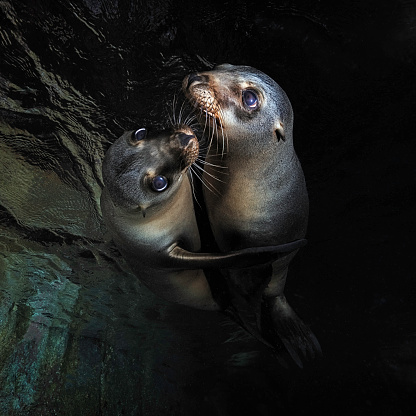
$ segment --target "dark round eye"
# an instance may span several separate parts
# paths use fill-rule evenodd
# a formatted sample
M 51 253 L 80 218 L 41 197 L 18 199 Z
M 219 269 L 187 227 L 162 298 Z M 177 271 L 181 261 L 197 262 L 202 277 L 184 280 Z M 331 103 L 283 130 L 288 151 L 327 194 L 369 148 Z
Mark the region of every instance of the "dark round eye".
M 136 130 L 133 134 L 132 139 L 134 142 L 138 142 L 142 140 L 146 137 L 146 133 L 147 133 L 145 128 L 143 128 Z
M 243 92 L 243 103 L 248 107 L 251 109 L 255 109 L 257 108 L 259 104 L 257 95 L 252 91 L 250 90 L 246 90 L 244 91 Z
M 161 175 L 157 175 L 159 176 L 155 176 L 152 180 L 152 186 L 155 191 L 160 192 L 165 190 L 168 186 L 168 182 L 167 178 Z

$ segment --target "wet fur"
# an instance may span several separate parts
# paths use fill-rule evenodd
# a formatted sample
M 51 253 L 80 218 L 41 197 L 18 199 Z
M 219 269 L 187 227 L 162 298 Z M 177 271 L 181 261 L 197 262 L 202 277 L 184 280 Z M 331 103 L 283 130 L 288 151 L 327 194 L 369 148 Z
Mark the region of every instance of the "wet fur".
M 197 74 L 194 78 L 184 78 L 183 87 L 186 96 L 199 112 L 199 121 L 209 132 L 209 150 L 206 161 L 221 167 L 222 171 L 212 169 L 209 164 L 205 166 L 205 180 L 214 187 L 213 175 L 219 179 L 215 181 L 215 194 L 205 187 L 204 197 L 212 230 L 216 241 L 222 252 L 247 247 L 281 243 L 304 237 L 306 233 L 308 214 L 308 198 L 303 173 L 293 146 L 293 111 L 288 97 L 276 82 L 255 68 L 224 64 L 210 71 Z M 284 297 L 284 289 L 288 265 L 296 253 L 292 254 L 273 263 L 273 271 L 268 267 L 260 267 L 243 270 L 227 270 L 224 274 L 234 298 L 233 308 L 240 312 L 240 317 L 249 331 L 258 337 L 263 337 L 278 348 L 278 343 L 283 344 L 299 366 L 303 365 L 300 357 L 313 356 L 321 349 L 311 331 L 297 316 Z M 258 95 L 259 107 L 252 111 L 243 106 L 242 93 L 244 89 L 250 89 Z M 269 324 L 267 330 L 261 328 L 261 322 Z
M 134 141 L 134 132 L 126 132 L 107 151 L 103 164 L 104 187 L 101 199 L 101 207 L 104 220 L 114 241 L 133 271 L 142 282 L 158 295 L 170 301 L 200 309 L 219 310 L 220 306 L 213 297 L 203 268 L 245 267 L 260 263 L 267 263 L 280 256 L 284 256 L 303 245 L 304 240 L 287 245 L 245 249 L 228 253 L 199 253 L 200 239 L 193 205 L 191 185 L 187 174 L 190 165 L 196 156 L 194 147 L 198 142 L 189 126 L 179 124 L 170 129 L 150 133 L 140 141 Z M 164 192 L 157 192 L 151 188 L 151 178 L 160 174 L 166 177 L 170 185 Z M 189 142 L 185 145 L 183 140 L 188 138 Z

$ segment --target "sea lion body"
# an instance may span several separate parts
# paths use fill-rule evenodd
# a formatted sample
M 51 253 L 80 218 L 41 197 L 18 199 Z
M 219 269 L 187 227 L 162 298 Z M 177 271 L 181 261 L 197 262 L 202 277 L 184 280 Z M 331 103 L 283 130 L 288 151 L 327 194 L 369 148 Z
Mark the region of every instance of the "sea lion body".
M 192 202 L 192 191 L 186 172 L 188 165 L 182 162 L 183 147 L 176 136 L 183 133 L 193 137 L 193 131 L 182 128 L 175 132 L 160 132 L 151 137 L 147 137 L 138 144 L 131 143 L 132 132 L 127 132 L 113 144 L 103 163 L 103 174 L 105 186 L 102 194 L 101 205 L 104 219 L 117 246 L 133 271 L 150 290 L 170 301 L 198 308 L 217 310 L 218 306 L 214 300 L 202 270 L 177 269 L 173 267 L 173 262 L 168 254 L 179 241 L 184 249 L 196 253 L 200 248 L 200 240 Z M 164 192 L 154 191 L 146 182 L 146 176 L 162 175 L 168 177 L 172 186 Z M 191 145 L 195 146 L 196 142 L 192 138 Z
M 277 254 L 289 252 L 304 244 L 302 240 L 285 246 L 242 250 L 238 252 L 221 254 L 199 253 L 200 239 L 194 211 L 191 186 L 188 176 L 188 168 L 197 159 L 199 147 L 198 141 L 191 129 L 185 125 L 179 125 L 170 129 L 151 133 L 143 128 L 133 132 L 126 132 L 109 148 L 103 162 L 103 171 L 104 187 L 101 199 L 101 206 L 104 220 L 115 243 L 133 271 L 145 285 L 156 294 L 172 302 L 200 309 L 211 310 L 220 310 L 219 306 L 213 297 L 202 268 L 232 267 L 236 264 L 245 265 L 271 261 Z
M 204 197 L 213 234 L 221 251 L 237 250 L 246 247 L 280 244 L 289 241 L 304 238 L 307 228 L 309 204 L 304 175 L 293 145 L 293 111 L 288 97 L 279 85 L 265 74 L 251 67 L 225 64 L 208 71 L 190 75 L 184 79 L 183 88 L 188 99 L 198 108 L 202 110 L 200 120 L 203 124 L 209 115 L 212 141 L 206 159 L 204 180 L 209 184 L 204 190 Z M 299 351 L 309 349 L 312 354 L 320 347 L 313 335 L 288 304 L 283 293 L 289 263 L 297 252 L 273 262 L 272 271 L 265 266 L 237 271 L 227 271 L 227 280 L 245 298 L 251 293 L 258 299 L 256 314 L 260 314 L 260 307 L 269 311 L 275 330 L 295 360 L 300 364 Z
M 146 212 L 146 217 L 138 219 L 137 213 L 128 213 L 113 204 L 106 189 L 104 189 L 101 205 L 107 219 L 107 224 L 111 222 L 111 231 L 114 241 L 132 270 L 151 291 L 172 302 L 200 309 L 213 310 L 220 310 L 213 298 L 208 283 L 202 270 L 178 269 L 174 267 L 174 263 L 168 254 L 176 245 L 172 242 L 181 241 L 181 247 L 196 253 L 200 248 L 200 242 L 194 212 L 186 209 L 182 206 L 174 203 L 175 199 L 157 212 L 157 218 L 153 218 L 152 212 Z M 184 184 L 178 191 L 177 197 L 192 198 L 191 191 L 188 180 L 183 180 Z

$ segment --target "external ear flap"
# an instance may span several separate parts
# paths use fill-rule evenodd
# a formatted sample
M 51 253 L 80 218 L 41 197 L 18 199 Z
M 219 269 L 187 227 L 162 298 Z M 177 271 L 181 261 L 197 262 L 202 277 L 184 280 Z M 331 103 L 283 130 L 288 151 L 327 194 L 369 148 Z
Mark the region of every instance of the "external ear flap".
M 282 122 L 279 119 L 276 124 L 275 126 L 276 128 L 274 132 L 275 132 L 278 143 L 281 139 L 284 142 L 286 140 L 285 135 L 285 130 Z
M 284 142 L 286 140 L 285 135 L 285 130 L 283 126 L 283 123 L 279 120 L 277 122 L 275 126 L 276 128 L 274 132 L 275 132 L 278 143 L 281 139 Z
M 281 129 L 277 129 L 274 131 L 276 134 L 277 141 L 280 142 L 280 140 L 284 141 L 286 140 L 285 137 L 285 131 L 283 129 L 283 125 Z

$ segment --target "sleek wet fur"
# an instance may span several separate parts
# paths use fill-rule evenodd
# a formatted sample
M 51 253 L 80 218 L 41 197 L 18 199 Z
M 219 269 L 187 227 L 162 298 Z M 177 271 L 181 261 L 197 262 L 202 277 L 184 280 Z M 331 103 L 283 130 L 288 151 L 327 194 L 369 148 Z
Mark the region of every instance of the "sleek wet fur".
M 281 244 L 290 241 L 305 238 L 308 218 L 308 197 L 303 172 L 293 146 L 292 134 L 293 122 L 293 111 L 288 97 L 278 84 L 265 74 L 251 67 L 223 64 L 210 71 L 188 75 L 183 82 L 183 89 L 188 99 L 199 111 L 199 121 L 205 128 L 210 147 L 206 160 L 204 180 L 209 184 L 204 190 L 204 197 L 211 227 L 216 241 L 221 251 L 226 252 L 250 247 Z M 224 272 L 232 298 L 233 310 L 246 328 L 254 335 L 279 349 L 282 343 L 300 367 L 305 356 L 313 356 L 320 351 L 320 346 L 314 335 L 289 305 L 284 295 L 284 288 L 289 264 L 296 252 L 269 264 L 240 270 L 228 270 Z
M 197 158 L 199 147 L 198 141 L 190 127 L 180 124 L 166 130 L 151 132 L 143 128 L 123 134 L 108 150 L 103 161 L 103 171 L 104 187 L 101 199 L 101 206 L 104 220 L 115 243 L 138 278 L 156 294 L 170 301 L 200 309 L 213 310 L 220 309 L 212 294 L 202 268 L 243 267 L 261 263 L 267 263 L 304 245 L 304 240 L 278 246 L 245 249 L 238 251 L 218 254 L 198 253 L 200 246 L 200 238 L 195 217 L 191 187 L 188 175 L 188 169 Z

